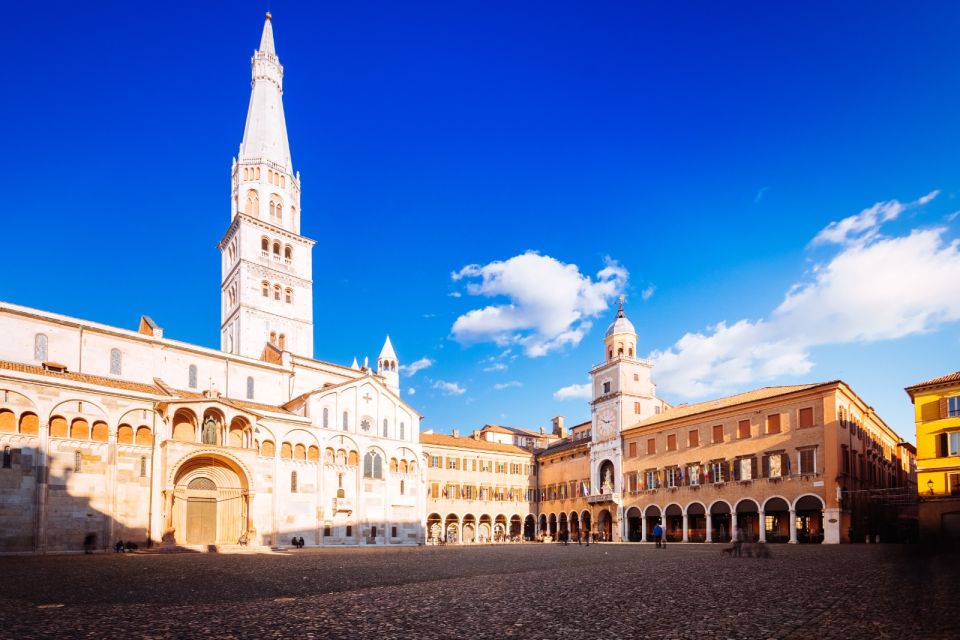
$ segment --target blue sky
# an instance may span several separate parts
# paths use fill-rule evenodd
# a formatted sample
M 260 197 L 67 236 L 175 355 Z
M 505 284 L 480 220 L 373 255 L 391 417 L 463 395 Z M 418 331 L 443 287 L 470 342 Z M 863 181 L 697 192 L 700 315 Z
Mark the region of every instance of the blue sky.
M 590 416 L 583 398 L 556 399 L 557 390 L 586 382 L 586 371 L 602 358 L 602 337 L 621 289 L 664 398 L 682 403 L 769 385 L 843 378 L 901 434 L 913 441 L 912 412 L 903 386 L 960 368 L 960 261 L 957 248 L 960 197 L 960 49 L 955 44 L 960 8 L 956 3 L 797 3 L 366 3 L 273 3 L 277 51 L 285 67 L 285 107 L 294 166 L 303 176 L 303 233 L 317 240 L 314 256 L 316 356 L 339 363 L 376 355 L 388 331 L 404 364 L 427 358 L 433 364 L 403 379 L 407 399 L 427 417 L 423 427 L 444 431 L 495 422 L 537 427 L 559 413 L 576 422 Z M 210 2 L 177 8 L 139 3 L 12 5 L 5 8 L 9 76 L 0 114 L 6 126 L 1 164 L 6 235 L 0 299 L 125 327 L 149 313 L 176 339 L 218 346 L 219 264 L 215 246 L 229 222 L 229 168 L 241 139 L 249 91 L 249 57 L 259 41 L 264 3 Z

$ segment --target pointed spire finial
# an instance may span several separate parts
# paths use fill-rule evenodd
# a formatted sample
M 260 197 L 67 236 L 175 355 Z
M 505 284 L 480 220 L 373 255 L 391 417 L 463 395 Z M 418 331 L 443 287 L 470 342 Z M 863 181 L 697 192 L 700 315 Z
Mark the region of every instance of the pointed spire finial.
M 620 318 L 620 317 L 624 317 L 623 306 L 625 299 L 625 297 L 622 293 L 619 297 L 619 305 L 617 317 Z
M 272 26 L 272 15 L 269 11 L 267 12 L 260 43 L 259 52 L 266 53 L 276 56 Z

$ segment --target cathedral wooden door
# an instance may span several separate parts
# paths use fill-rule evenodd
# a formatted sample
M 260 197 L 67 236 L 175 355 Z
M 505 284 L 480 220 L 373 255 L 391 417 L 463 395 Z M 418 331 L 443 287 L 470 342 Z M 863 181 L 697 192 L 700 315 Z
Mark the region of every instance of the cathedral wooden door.
M 217 508 L 216 499 L 198 498 L 189 498 L 187 506 L 187 544 L 211 544 L 216 542 L 216 526 Z

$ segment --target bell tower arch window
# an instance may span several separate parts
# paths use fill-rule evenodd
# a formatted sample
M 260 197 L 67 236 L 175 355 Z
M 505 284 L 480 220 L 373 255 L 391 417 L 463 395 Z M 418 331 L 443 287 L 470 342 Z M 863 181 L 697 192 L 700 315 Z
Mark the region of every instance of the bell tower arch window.
M 245 213 L 250 216 L 255 218 L 259 217 L 259 198 L 258 193 L 254 188 L 247 191 L 245 203 Z

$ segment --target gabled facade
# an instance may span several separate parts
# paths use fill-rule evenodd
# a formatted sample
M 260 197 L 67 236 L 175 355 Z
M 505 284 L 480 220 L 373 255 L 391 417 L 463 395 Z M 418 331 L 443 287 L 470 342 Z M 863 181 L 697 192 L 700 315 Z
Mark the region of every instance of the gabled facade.
M 220 545 L 288 545 L 295 536 L 308 545 L 422 544 L 425 501 L 419 414 L 400 398 L 398 358 L 388 338 L 376 372 L 365 366 L 348 367 L 313 359 L 311 240 L 300 235 L 300 176 L 293 172 L 281 99 L 283 71 L 275 52 L 272 21 L 268 14 L 253 62 L 251 97 L 239 155 L 232 167 L 231 223 L 219 246 L 222 253 L 221 350 L 170 340 L 154 320 L 143 316 L 137 332 L 0 302 L 0 506 L 0 552 L 80 551 L 88 543 L 101 550 L 120 540 L 169 548 Z

